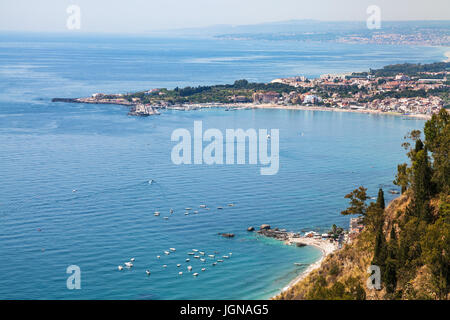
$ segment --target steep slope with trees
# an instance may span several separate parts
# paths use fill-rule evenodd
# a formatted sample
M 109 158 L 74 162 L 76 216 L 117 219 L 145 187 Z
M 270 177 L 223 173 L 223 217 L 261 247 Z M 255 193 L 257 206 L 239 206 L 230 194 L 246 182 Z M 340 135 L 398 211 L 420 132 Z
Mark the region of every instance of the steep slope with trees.
M 326 258 L 320 267 L 291 289 L 281 294 L 276 298 L 283 299 L 449 299 L 450 281 L 450 163 L 449 159 L 450 139 L 450 116 L 444 108 L 438 115 L 434 115 L 431 120 L 427 121 L 424 128 L 424 141 L 419 130 L 407 134 L 404 145 L 411 163 L 400 164 L 394 183 L 402 188 L 402 195 L 385 207 L 383 190 L 379 190 L 377 201 L 367 204 L 366 188 L 360 187 L 347 195 L 350 205 L 342 214 L 355 214 L 361 216 L 364 224 L 364 230 L 353 242 Z M 371 264 L 380 266 L 381 280 L 381 288 L 377 290 L 368 288 L 366 282 L 369 276 L 367 270 Z

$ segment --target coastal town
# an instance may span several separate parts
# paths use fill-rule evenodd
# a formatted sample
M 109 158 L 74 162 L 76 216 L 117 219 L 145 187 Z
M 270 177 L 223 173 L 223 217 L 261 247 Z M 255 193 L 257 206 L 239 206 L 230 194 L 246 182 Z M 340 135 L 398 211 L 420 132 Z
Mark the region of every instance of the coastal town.
M 382 69 L 340 74 L 324 74 L 317 78 L 310 79 L 304 76 L 300 76 L 274 79 L 268 83 L 251 83 L 246 80 L 237 80 L 231 85 L 223 85 L 176 88 L 171 90 L 164 88 L 156 88 L 133 93 L 121 94 L 111 94 L 97 93 L 85 98 L 54 98 L 52 102 L 62 102 L 124 105 L 130 108 L 129 115 L 146 116 L 159 114 L 158 110 L 168 109 L 187 110 L 210 107 L 225 107 L 227 111 L 239 108 L 280 108 L 322 110 L 384 113 L 429 118 L 433 114 L 437 114 L 441 108 L 446 108 L 450 106 L 449 94 L 450 82 L 447 77 L 450 69 L 450 61 L 431 64 L 408 64 L 387 66 Z
M 331 108 L 362 110 L 374 110 L 382 112 L 394 112 L 407 115 L 414 114 L 431 115 L 439 112 L 446 102 L 439 94 L 432 94 L 433 91 L 449 90 L 447 79 L 447 71 L 433 73 L 429 72 L 423 73 L 424 78 L 417 77 L 413 78 L 403 74 L 398 74 L 394 76 L 382 77 L 365 76 L 350 74 L 325 74 L 316 79 L 308 79 L 304 77 L 282 78 L 272 80 L 272 83 L 280 83 L 289 85 L 293 87 L 310 88 L 309 92 L 302 94 L 293 93 L 278 95 L 274 92 L 265 93 L 262 97 L 255 93 L 254 102 L 260 102 L 284 104 L 322 105 Z M 397 93 L 406 92 L 410 93 L 411 97 L 384 93 Z M 430 95 L 423 94 L 430 91 Z

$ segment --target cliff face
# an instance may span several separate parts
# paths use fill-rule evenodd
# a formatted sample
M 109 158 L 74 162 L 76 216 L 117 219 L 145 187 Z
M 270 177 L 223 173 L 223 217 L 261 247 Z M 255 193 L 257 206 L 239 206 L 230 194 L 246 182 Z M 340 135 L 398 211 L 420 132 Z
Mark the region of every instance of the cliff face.
M 368 289 L 366 282 L 370 275 L 367 271 L 373 260 L 374 254 L 375 233 L 365 229 L 352 243 L 346 245 L 340 250 L 328 256 L 322 263 L 319 269 L 314 271 L 292 288 L 280 294 L 274 299 L 334 299 L 366 299 L 370 300 L 393 299 L 433 298 L 430 277 L 431 269 L 425 264 L 417 269 L 412 279 L 407 284 L 399 283 L 396 289 L 403 294 L 397 296 L 387 294 L 386 289 L 382 282 L 382 290 Z M 407 192 L 391 202 L 384 212 L 384 218 L 383 233 L 386 241 L 390 241 L 391 231 L 394 225 L 394 232 L 398 235 L 406 209 L 411 201 L 411 194 Z M 414 291 L 414 296 L 409 296 L 407 291 Z M 434 200 L 436 209 L 439 201 Z

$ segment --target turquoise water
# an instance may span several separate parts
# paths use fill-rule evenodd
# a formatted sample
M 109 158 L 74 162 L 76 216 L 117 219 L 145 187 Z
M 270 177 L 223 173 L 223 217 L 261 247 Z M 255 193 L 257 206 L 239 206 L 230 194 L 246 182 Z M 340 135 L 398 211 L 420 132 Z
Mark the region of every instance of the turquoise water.
M 303 44 L 294 42 L 256 43 L 225 41 L 95 37 L 72 37 L 13 34 L 1 34 L 0 42 L 0 299 L 246 299 L 267 298 L 276 293 L 302 271 L 294 262 L 313 263 L 321 253 L 312 247 L 296 248 L 246 232 L 246 228 L 264 223 L 294 231 L 309 229 L 326 230 L 332 223 L 347 227 L 349 218 L 338 214 L 347 205 L 343 196 L 354 187 L 364 184 L 374 196 L 378 187 L 391 188 L 397 163 L 405 160 L 400 142 L 406 131 L 423 127 L 423 121 L 399 117 L 348 113 L 277 110 L 243 110 L 231 112 L 216 109 L 187 112 L 167 111 L 156 117 L 140 118 L 127 116 L 126 108 L 118 106 L 50 103 L 50 98 L 80 96 L 100 91 L 121 92 L 137 89 L 230 82 L 237 78 L 259 81 L 296 74 L 317 75 L 324 72 L 360 70 L 403 61 L 436 61 L 442 58 L 440 49 L 430 48 Z M 280 128 L 280 171 L 274 176 L 261 176 L 255 165 L 174 165 L 170 159 L 172 131 L 177 128 L 192 129 L 194 120 L 202 120 L 204 128 L 256 128 Z M 187 252 L 194 248 L 221 255 L 232 252 L 232 257 L 214 267 L 205 262 L 206 272 L 201 272 L 202 263 L 194 258 L 189 264 L 201 274 L 195 279 L 186 269 Z M 65 268 L 74 264 L 81 268 L 81 290 L 67 290 Z M 116 267 L 133 257 L 137 258 L 133 269 L 119 272 Z M 217 236 L 217 232 L 232 232 L 237 236 L 231 240 Z M 199 210 L 199 214 L 184 216 L 186 206 Z M 212 208 L 208 211 L 197 208 L 202 202 Z M 177 251 L 168 256 L 163 253 L 173 246 Z M 175 212 L 168 220 L 164 219 L 171 207 Z M 178 275 L 177 263 L 182 264 L 183 276 Z M 153 215 L 155 210 L 161 211 L 161 218 Z M 145 273 L 146 269 L 153 271 L 149 278 Z

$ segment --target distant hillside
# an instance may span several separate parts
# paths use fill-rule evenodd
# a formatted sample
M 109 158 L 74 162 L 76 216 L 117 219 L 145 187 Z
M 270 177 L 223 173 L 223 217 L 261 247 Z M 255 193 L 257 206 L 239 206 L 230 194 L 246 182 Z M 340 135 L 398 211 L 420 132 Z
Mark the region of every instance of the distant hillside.
M 365 226 L 363 232 L 351 243 L 325 259 L 320 267 L 291 289 L 279 295 L 277 299 L 361 300 L 366 299 L 450 299 L 450 289 L 450 166 L 449 155 L 450 147 L 450 116 L 443 108 L 438 115 L 434 115 L 424 126 L 425 138 L 423 142 L 420 136 L 420 130 L 409 133 L 403 146 L 408 152 L 411 163 L 398 165 L 398 171 L 394 183 L 402 188 L 403 194 L 384 208 L 384 196 L 381 189 L 376 202 L 366 204 L 367 197 L 364 188 L 360 187 L 346 196 L 350 201 L 350 207 L 342 214 L 358 214 L 362 216 Z M 366 271 L 370 265 L 378 265 L 381 271 L 381 290 L 370 289 L 365 285 L 369 275 Z
M 434 62 L 436 63 L 424 64 L 417 64 L 409 63 L 390 65 L 385 66 L 380 69 L 372 69 L 368 72 L 358 73 L 352 73 L 355 75 L 372 75 L 376 77 L 390 77 L 394 76 L 398 74 L 404 74 L 410 76 L 421 76 L 421 73 L 428 72 L 443 72 L 445 71 L 450 72 L 450 62 Z M 439 76 L 434 77 L 439 79 Z
M 207 37 L 214 37 L 222 39 L 261 40 L 271 40 L 322 41 L 368 41 L 373 35 L 400 35 L 396 38 L 390 36 L 385 39 L 375 38 L 376 42 L 383 41 L 387 43 L 414 42 L 420 38 L 420 41 L 429 45 L 450 45 L 450 20 L 438 21 L 383 21 L 381 29 L 368 29 L 365 21 L 325 21 L 306 19 L 304 20 L 293 20 L 272 22 L 244 25 L 214 25 L 206 27 L 177 29 L 153 32 L 151 33 L 166 36 Z

